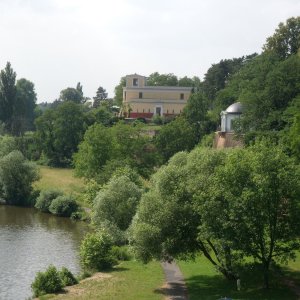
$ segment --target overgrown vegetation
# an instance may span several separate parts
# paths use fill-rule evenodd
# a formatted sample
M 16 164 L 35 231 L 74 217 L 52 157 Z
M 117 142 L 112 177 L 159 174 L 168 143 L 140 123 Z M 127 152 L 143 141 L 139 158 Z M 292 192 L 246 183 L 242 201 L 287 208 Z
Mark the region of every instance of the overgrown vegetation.
M 62 291 L 63 287 L 73 285 L 78 283 L 78 280 L 74 276 L 67 268 L 63 267 L 61 271 L 57 270 L 55 266 L 50 265 L 45 272 L 38 272 L 31 286 L 33 293 L 34 297 L 38 297 L 42 296 L 46 294 L 57 293 Z

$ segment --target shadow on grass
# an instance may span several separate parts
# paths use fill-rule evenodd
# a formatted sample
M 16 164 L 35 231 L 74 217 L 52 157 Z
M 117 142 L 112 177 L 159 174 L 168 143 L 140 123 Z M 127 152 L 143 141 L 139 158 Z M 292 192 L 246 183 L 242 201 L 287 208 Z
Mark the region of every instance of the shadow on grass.
M 113 267 L 112 269 L 107 270 L 107 273 L 116 272 L 120 272 L 129 271 L 130 269 L 126 267 L 119 266 L 115 266 L 117 267 Z
M 298 271 L 292 269 L 287 266 L 283 266 L 281 269 L 282 273 L 282 277 L 283 276 L 286 278 L 293 280 L 299 287 L 300 289 L 300 270 Z
M 205 300 L 214 300 L 226 297 L 236 300 L 240 299 L 247 300 L 291 300 L 298 299 L 294 293 L 290 288 L 286 286 L 277 274 L 273 272 L 270 277 L 270 289 L 268 290 L 264 289 L 259 265 L 250 265 L 244 266 L 244 270 L 240 273 L 242 287 L 241 291 L 237 291 L 235 281 L 229 281 L 220 275 L 209 276 L 203 275 L 192 276 L 186 279 L 190 300 L 202 299 Z

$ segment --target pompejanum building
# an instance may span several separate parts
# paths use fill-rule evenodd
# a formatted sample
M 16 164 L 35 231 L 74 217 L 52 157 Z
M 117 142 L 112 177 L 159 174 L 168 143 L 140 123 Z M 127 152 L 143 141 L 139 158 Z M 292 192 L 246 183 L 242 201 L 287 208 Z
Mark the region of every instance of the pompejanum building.
M 175 116 L 180 114 L 185 106 L 191 94 L 192 88 L 190 87 L 164 86 L 147 86 L 147 78 L 138 74 L 126 75 L 126 85 L 123 89 L 123 103 L 124 107 L 122 112 L 125 117 L 136 118 L 151 118 L 154 116 Z

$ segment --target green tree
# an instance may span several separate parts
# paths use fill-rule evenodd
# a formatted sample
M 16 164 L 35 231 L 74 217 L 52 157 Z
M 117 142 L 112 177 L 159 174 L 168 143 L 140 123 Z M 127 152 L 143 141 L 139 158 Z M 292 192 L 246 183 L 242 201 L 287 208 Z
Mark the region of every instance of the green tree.
M 287 19 L 285 24 L 281 22 L 273 35 L 267 38 L 266 43 L 263 48 L 264 51 L 272 51 L 276 53 L 281 59 L 285 59 L 291 55 L 296 54 L 300 47 L 300 17 L 294 17 Z
M 92 221 L 96 224 L 101 226 L 101 225 L 105 220 L 116 225 L 120 230 L 125 231 L 129 226 L 134 215 L 142 193 L 141 189 L 133 182 L 132 182 L 128 176 L 124 175 L 120 176 L 116 176 L 112 177 L 110 181 L 101 189 L 94 200 L 93 213 Z
M 84 138 L 82 142 L 78 148 L 78 152 L 74 154 L 74 159 L 75 171 L 77 175 L 83 177 L 91 179 L 96 178 L 101 171 L 101 169 L 111 157 L 114 145 L 110 134 L 109 129 L 100 124 L 94 124 L 88 128 L 88 129 L 85 133 Z
M 203 136 L 215 129 L 216 125 L 215 124 L 208 113 L 209 105 L 207 99 L 202 92 L 196 92 L 198 93 L 193 93 L 190 97 L 188 102 L 183 111 L 183 115 L 195 132 L 196 140 L 196 144 L 200 141 Z
M 250 61 L 258 54 L 255 53 L 250 55 L 238 58 L 228 59 L 221 60 L 218 64 L 214 64 L 210 67 L 205 75 L 204 80 L 202 83 L 202 89 L 205 95 L 210 101 L 212 108 L 214 105 L 214 101 L 216 97 L 218 91 L 222 90 L 225 87 L 232 75 L 238 72 L 240 68 Z
M 200 81 L 199 77 L 195 76 L 192 78 L 190 78 L 186 76 L 184 76 L 178 80 L 178 86 L 183 87 L 192 87 L 196 90 L 199 90 L 201 85 L 201 81 Z
M 49 109 L 45 111 L 45 113 L 36 120 L 36 126 L 37 130 L 36 133 L 37 137 L 40 142 L 40 148 L 49 159 L 51 165 L 60 166 L 71 165 L 72 156 L 77 150 L 78 145 L 82 140 L 86 128 L 83 107 L 71 101 L 68 101 L 61 104 L 54 109 Z
M 60 97 L 58 98 L 62 101 L 71 101 L 78 104 L 81 103 L 82 103 L 83 100 L 82 87 L 78 89 L 77 88 L 73 88 L 69 87 L 60 92 Z
M 121 77 L 119 84 L 115 87 L 114 92 L 115 92 L 114 101 L 116 105 L 121 106 L 123 101 L 123 87 L 127 86 L 126 85 L 126 79 L 125 77 Z
M 32 183 L 39 178 L 39 174 L 35 164 L 27 161 L 24 157 L 21 152 L 17 151 L 13 151 L 8 154 L 4 156 L 0 159 L 0 197 L 5 200 L 8 204 L 21 205 L 25 205 L 31 193 L 32 189 Z
M 244 149 L 237 149 L 230 152 L 222 166 L 217 169 L 212 187 L 208 192 L 210 199 L 202 210 L 202 225 L 215 237 L 221 236 L 231 244 L 234 249 L 239 250 L 246 256 L 251 256 L 262 264 L 263 269 L 265 286 L 269 288 L 269 270 L 272 260 L 278 261 L 287 260 L 292 257 L 293 251 L 299 249 L 299 215 L 300 177 L 299 169 L 292 160 L 279 148 L 265 141 Z
M 7 62 L 5 69 L 0 71 L 0 120 L 5 124 L 8 131 L 12 133 L 13 123 L 13 117 L 14 111 L 16 107 L 16 88 L 15 84 L 16 80 L 16 74 L 13 70 L 10 63 Z
M 198 204 L 194 198 L 195 193 L 205 193 L 209 180 L 213 175 L 215 168 L 219 166 L 224 159 L 224 152 L 205 149 L 197 148 L 189 154 L 183 152 L 179 152 L 170 159 L 168 165 L 162 167 L 152 177 L 149 191 L 143 195 L 130 229 L 130 241 L 138 257 L 145 261 L 147 261 L 154 257 L 160 259 L 165 259 L 171 256 L 178 258 L 188 258 L 200 252 L 225 276 L 230 279 L 235 278 L 232 269 L 232 265 L 226 262 L 224 251 L 220 240 L 216 243 L 207 235 L 198 230 L 201 223 L 201 216 Z
M 149 170 L 153 169 L 159 159 L 154 151 L 151 150 L 150 138 L 144 135 L 139 126 L 133 126 L 119 122 L 115 125 L 108 128 L 96 123 L 86 131 L 83 142 L 79 146 L 79 151 L 74 156 L 74 164 L 77 175 L 102 182 L 104 177 L 103 172 L 106 164 L 113 159 L 113 163 L 109 166 L 115 170 L 114 164 L 118 168 L 123 160 L 123 165 L 129 165 L 136 168 L 140 174 L 147 175 Z
M 81 262 L 84 267 L 88 269 L 100 271 L 107 269 L 113 266 L 116 262 L 113 256 L 111 251 L 113 245 L 111 236 L 104 232 L 99 232 L 95 233 L 87 234 L 80 246 L 80 254 Z
M 30 81 L 26 79 L 22 78 L 17 81 L 16 86 L 16 94 L 18 106 L 17 110 L 18 112 L 18 116 L 23 119 L 23 124 L 20 124 L 21 126 L 22 131 L 33 130 L 34 128 L 34 121 L 35 115 L 34 111 L 36 106 L 36 101 L 37 99 L 34 87 L 34 84 Z
M 160 74 L 157 72 L 153 72 L 155 73 L 150 74 L 148 78 L 147 79 L 147 85 L 152 86 L 177 86 L 178 84 L 178 80 L 177 76 L 172 73 L 166 74 Z
M 158 150 L 164 158 L 165 162 L 176 153 L 180 151 L 191 150 L 195 146 L 196 142 L 196 136 L 194 128 L 187 122 L 185 118 L 181 117 L 177 117 L 176 119 L 162 127 L 158 134 L 155 137 L 155 144 Z
M 100 106 L 100 104 L 103 100 L 107 99 L 107 94 L 105 89 L 101 86 L 100 85 L 98 89 L 97 90 L 96 95 L 97 96 L 93 97 L 94 101 L 93 103 L 93 107 L 95 107 L 95 108 Z

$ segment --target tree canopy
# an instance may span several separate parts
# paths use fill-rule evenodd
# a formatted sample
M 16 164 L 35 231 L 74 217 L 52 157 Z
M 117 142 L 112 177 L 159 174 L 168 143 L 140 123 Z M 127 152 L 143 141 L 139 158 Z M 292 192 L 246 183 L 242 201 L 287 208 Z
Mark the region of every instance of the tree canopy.
M 251 256 L 262 263 L 265 280 L 265 285 L 268 286 L 268 277 L 269 267 L 272 260 L 276 261 L 289 258 L 300 245 L 298 234 L 300 225 L 298 218 L 300 208 L 298 202 L 300 189 L 299 184 L 299 169 L 291 158 L 286 155 L 280 147 L 274 146 L 270 147 L 270 143 L 265 141 L 244 149 L 235 149 L 224 151 L 197 148 L 190 153 L 178 153 L 152 177 L 151 184 L 149 191 L 143 195 L 131 228 L 131 242 L 136 252 L 142 259 L 147 260 L 153 257 L 162 258 L 168 255 L 179 257 L 192 255 L 199 251 L 228 278 L 235 278 L 238 271 L 240 260 L 246 256 Z
M 300 17 L 294 17 L 287 19 L 286 23 L 281 22 L 273 35 L 267 38 L 266 43 L 263 48 L 264 51 L 272 51 L 282 59 L 285 59 L 292 55 L 297 53 L 300 47 Z

